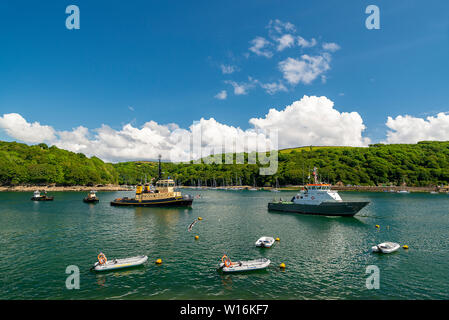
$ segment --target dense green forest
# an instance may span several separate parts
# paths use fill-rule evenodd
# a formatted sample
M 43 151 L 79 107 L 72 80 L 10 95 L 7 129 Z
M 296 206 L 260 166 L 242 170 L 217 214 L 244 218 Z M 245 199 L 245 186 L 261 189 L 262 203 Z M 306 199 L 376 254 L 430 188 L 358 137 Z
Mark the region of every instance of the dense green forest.
M 388 184 L 399 185 L 405 182 L 408 186 L 421 186 L 449 184 L 449 142 L 430 142 L 424 141 L 417 144 L 399 144 L 391 145 L 375 144 L 366 148 L 352 147 L 304 147 L 278 151 L 279 166 L 276 174 L 271 176 L 259 176 L 259 164 L 247 164 L 247 154 L 245 154 L 245 164 L 224 164 L 162 163 L 163 176 L 175 179 L 180 184 L 187 185 L 198 184 L 199 179 L 202 185 L 211 185 L 214 178 L 218 186 L 225 184 L 230 185 L 241 181 L 243 185 L 252 185 L 256 181 L 257 186 L 275 185 L 276 177 L 281 185 L 296 185 L 309 182 L 309 176 L 313 167 L 318 167 L 321 179 L 333 184 L 338 183 L 357 185 L 379 185 Z M 71 152 L 42 144 L 31 146 L 14 142 L 0 142 L 0 185 L 35 184 L 78 185 L 118 184 L 135 184 L 157 176 L 157 163 L 138 161 L 113 164 L 104 162 L 96 157 L 88 158 L 83 154 Z
M 88 158 L 83 154 L 70 152 L 53 146 L 49 147 L 45 144 L 29 146 L 28 145 L 14 142 L 4 142 L 0 141 L 0 184 L 7 185 L 42 184 L 71 185 L 90 185 L 112 183 L 117 183 L 119 175 L 113 164 L 105 163 L 97 157 Z

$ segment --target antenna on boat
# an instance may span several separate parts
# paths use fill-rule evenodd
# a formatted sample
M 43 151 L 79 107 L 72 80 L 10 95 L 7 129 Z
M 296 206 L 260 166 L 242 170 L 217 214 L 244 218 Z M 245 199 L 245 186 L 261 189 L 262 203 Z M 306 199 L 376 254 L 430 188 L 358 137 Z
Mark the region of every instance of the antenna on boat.
M 317 184 L 318 184 L 318 180 L 317 169 L 315 166 L 313 169 L 314 183 Z

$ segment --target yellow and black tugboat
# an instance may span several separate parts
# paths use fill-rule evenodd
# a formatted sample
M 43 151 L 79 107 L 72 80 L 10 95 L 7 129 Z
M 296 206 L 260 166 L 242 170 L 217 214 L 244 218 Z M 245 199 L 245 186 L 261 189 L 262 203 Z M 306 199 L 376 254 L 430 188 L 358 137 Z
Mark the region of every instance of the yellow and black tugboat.
M 161 180 L 161 173 L 160 156 L 159 159 L 159 176 L 154 189 L 147 182 L 143 187 L 142 184 L 137 185 L 135 198 L 130 198 L 126 197 L 113 200 L 110 204 L 113 206 L 126 206 L 149 207 L 153 206 L 157 207 L 164 206 L 191 206 L 194 198 L 190 195 L 182 195 L 181 192 L 175 191 L 175 182 L 171 179 Z

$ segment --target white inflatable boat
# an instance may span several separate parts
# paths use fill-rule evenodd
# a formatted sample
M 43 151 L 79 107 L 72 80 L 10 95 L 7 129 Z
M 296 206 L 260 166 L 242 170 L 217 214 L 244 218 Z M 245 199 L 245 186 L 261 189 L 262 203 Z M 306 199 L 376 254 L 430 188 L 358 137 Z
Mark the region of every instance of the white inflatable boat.
M 244 261 L 231 262 L 230 258 L 225 257 L 227 258 L 221 261 L 223 261 L 219 266 L 219 271 L 220 269 L 224 272 L 239 272 L 259 270 L 267 268 L 271 262 L 269 259 L 265 258 L 258 259 L 254 260 Z
M 258 247 L 264 247 L 268 248 L 272 246 L 275 241 L 276 240 L 272 237 L 262 237 L 258 239 L 255 244 Z
M 389 242 L 385 242 L 371 248 L 373 252 L 387 253 L 391 253 L 397 251 L 400 247 L 401 246 L 397 243 Z
M 139 256 L 121 259 L 117 259 L 107 260 L 106 259 L 102 260 L 101 264 L 100 261 L 96 262 L 92 268 L 93 270 L 98 271 L 105 271 L 119 269 L 128 268 L 137 266 L 141 265 L 147 261 L 149 257 L 142 255 L 144 256 Z

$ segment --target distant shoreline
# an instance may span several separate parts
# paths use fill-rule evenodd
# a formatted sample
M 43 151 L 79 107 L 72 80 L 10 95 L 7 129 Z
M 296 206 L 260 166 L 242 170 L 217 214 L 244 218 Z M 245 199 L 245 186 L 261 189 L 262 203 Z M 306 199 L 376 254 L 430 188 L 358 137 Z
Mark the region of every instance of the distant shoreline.
M 0 192 L 34 192 L 35 190 L 51 192 L 88 192 L 92 190 L 99 191 L 132 191 L 129 186 L 112 185 L 92 186 L 53 186 L 29 185 L 23 186 L 17 185 L 19 186 L 0 186 Z M 373 192 L 396 192 L 401 190 L 405 190 L 411 192 L 428 192 L 435 191 L 444 193 L 449 191 L 447 188 L 428 187 L 386 186 L 342 186 L 332 185 L 331 189 L 338 191 Z M 279 187 L 278 190 L 283 191 L 298 191 L 303 187 L 299 185 L 297 186 L 289 186 Z M 197 187 L 183 186 L 187 189 L 192 188 L 196 190 L 206 190 L 212 187 Z M 261 190 L 270 191 L 274 187 L 259 187 L 256 189 Z M 235 186 L 244 190 L 252 188 L 252 186 Z M 226 189 L 230 189 L 234 187 L 226 187 Z
M 332 190 L 341 191 L 370 192 L 396 192 L 401 190 L 405 190 L 411 192 L 428 192 L 435 191 L 445 193 L 449 191 L 448 188 L 428 187 L 419 187 L 397 186 L 344 186 L 332 185 L 331 188 Z M 300 185 L 294 185 L 290 186 L 286 186 L 277 188 L 280 191 L 296 191 L 300 190 L 304 186 Z M 233 187 L 226 187 L 226 189 L 239 188 L 246 190 L 254 187 L 251 186 L 235 186 Z M 210 189 L 210 187 L 197 187 L 183 186 L 187 189 L 191 188 L 199 190 L 204 189 Z M 262 190 L 269 191 L 276 188 L 273 187 L 257 187 L 258 190 Z
M 19 186 L 0 186 L 0 192 L 34 192 L 35 190 L 51 192 L 70 191 L 81 191 L 88 192 L 92 190 L 99 191 L 131 191 L 128 187 L 117 185 L 88 186 L 46 186 L 36 185 L 32 186 L 28 185 L 24 186 L 17 185 Z

